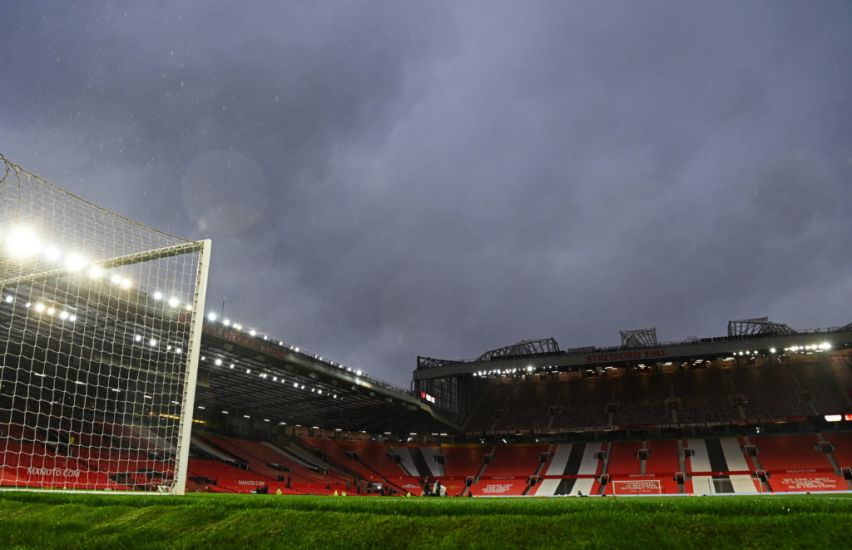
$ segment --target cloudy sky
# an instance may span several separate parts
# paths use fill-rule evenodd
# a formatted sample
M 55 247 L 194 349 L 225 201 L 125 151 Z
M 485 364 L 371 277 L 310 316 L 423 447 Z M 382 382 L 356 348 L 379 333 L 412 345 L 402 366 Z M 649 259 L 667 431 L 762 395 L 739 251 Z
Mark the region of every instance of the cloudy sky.
M 852 323 L 852 6 L 851 2 L 515 1 L 92 2 L 4 0 L 0 5 L 0 151 L 21 165 L 107 207 L 182 236 L 214 239 L 209 305 L 220 309 L 223 298 L 230 318 L 407 388 L 418 354 L 462 359 L 523 339 L 554 336 L 563 347 L 618 344 L 618 330 L 656 326 L 661 340 L 724 334 L 727 319 L 766 315 L 799 329 Z

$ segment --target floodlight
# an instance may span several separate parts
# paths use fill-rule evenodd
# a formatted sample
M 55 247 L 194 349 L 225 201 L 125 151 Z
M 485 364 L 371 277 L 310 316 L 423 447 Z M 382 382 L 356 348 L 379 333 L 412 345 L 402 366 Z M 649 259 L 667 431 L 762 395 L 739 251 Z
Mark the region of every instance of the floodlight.
M 42 245 L 41 240 L 34 229 L 26 225 L 16 225 L 7 233 L 5 241 L 7 251 L 12 257 L 23 260 L 28 259 L 38 254 L 42 249 Z
M 66 257 L 65 262 L 65 267 L 68 271 L 75 272 L 81 271 L 85 267 L 86 263 L 86 259 L 82 255 L 75 253 L 71 253 Z

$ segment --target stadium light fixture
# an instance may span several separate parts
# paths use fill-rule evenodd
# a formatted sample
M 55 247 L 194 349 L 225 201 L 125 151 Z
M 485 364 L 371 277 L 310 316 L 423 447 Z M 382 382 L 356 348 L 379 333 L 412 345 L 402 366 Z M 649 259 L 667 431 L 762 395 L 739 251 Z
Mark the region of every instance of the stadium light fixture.
M 26 260 L 38 254 L 42 249 L 42 245 L 41 240 L 37 233 L 32 227 L 25 225 L 16 225 L 7 233 L 5 241 L 7 252 L 14 258 L 22 260 Z
M 140 335 L 134 335 L 134 341 L 137 342 L 141 342 L 142 340 L 142 336 Z
M 78 272 L 82 270 L 85 266 L 87 262 L 85 258 L 81 255 L 76 253 L 71 253 L 66 257 L 64 265 L 67 270 L 71 272 Z
M 104 275 L 104 270 L 101 266 L 97 265 L 93 265 L 88 269 L 88 274 L 90 278 L 97 280 L 101 279 Z
M 832 347 L 831 343 L 827 342 L 824 342 L 819 345 L 819 349 L 823 351 L 826 351 L 831 349 Z
M 228 327 L 231 325 L 231 321 L 227 318 L 226 317 L 223 321 L 223 325 L 227 327 Z
M 180 303 L 180 301 L 175 297 L 173 296 L 168 299 L 168 305 L 173 308 L 177 307 Z
M 41 313 L 45 311 L 46 307 L 43 303 L 39 302 L 37 303 L 36 303 L 34 308 L 37 313 Z
M 149 346 L 152 347 L 156 347 L 158 343 L 158 342 L 156 339 L 152 338 L 149 341 Z
M 162 300 L 164 296 L 162 292 L 160 291 L 155 291 L 153 295 L 154 300 L 155 300 L 159 301 Z
M 215 322 L 217 319 L 217 314 L 212 312 L 207 315 L 207 319 L 212 322 Z
M 214 362 L 214 363 L 216 366 L 220 366 L 222 365 L 222 361 L 221 358 L 216 358 Z
M 255 329 L 251 329 L 249 332 L 250 336 L 254 337 L 257 334 Z
M 775 354 L 777 352 L 776 348 L 772 347 L 772 349 L 771 347 L 769 351 L 770 353 L 771 354 Z
M 52 245 L 45 248 L 44 252 L 44 256 L 48 261 L 53 262 L 57 262 L 62 258 L 62 253 L 56 246 L 52 246 Z
M 61 311 L 59 314 L 59 318 L 64 321 L 68 319 L 69 315 L 67 311 Z
M 77 321 L 77 316 L 73 314 L 70 314 L 68 320 L 73 323 Z
M 14 297 L 11 295 L 6 295 L 4 299 L 5 303 L 9 304 L 14 302 Z

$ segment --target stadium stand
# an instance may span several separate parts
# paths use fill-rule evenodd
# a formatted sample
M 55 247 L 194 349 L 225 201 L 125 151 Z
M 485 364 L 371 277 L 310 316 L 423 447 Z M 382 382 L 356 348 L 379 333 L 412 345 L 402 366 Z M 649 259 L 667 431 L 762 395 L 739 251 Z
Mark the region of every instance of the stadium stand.
M 641 444 L 640 442 L 625 442 L 617 441 L 610 444 L 606 469 L 606 473 L 613 475 L 620 475 L 641 474 L 640 468 L 641 466 L 638 454 Z
M 484 475 L 491 478 L 503 477 L 510 478 L 520 478 L 525 480 L 536 473 L 542 465 L 541 458 L 548 453 L 549 445 L 503 445 L 496 447 L 493 460 L 487 467 Z
M 852 364 L 845 349 L 831 356 L 810 352 L 775 357 L 767 352 L 643 363 L 531 373 L 526 368 L 479 377 L 464 389 L 471 402 L 455 418 L 457 430 L 407 401 L 401 409 L 387 393 L 372 410 L 371 394 L 354 384 L 323 382 L 325 402 L 311 401 L 307 425 L 271 422 L 256 410 L 243 414 L 244 395 L 229 396 L 221 372 L 216 391 L 226 394 L 227 403 L 207 402 L 200 411 L 221 410 L 221 416 L 200 412 L 192 437 L 189 477 L 190 490 L 233 493 L 278 492 L 285 494 L 425 494 L 439 481 L 450 496 L 524 496 L 662 494 L 709 494 L 849 490 L 852 464 L 852 435 L 848 430 Z M 123 424 L 112 419 L 85 418 L 57 421 L 47 415 L 25 427 L 7 416 L 0 423 L 0 485 L 157 491 L 173 474 L 167 459 L 176 452 L 168 441 L 159 437 L 156 425 Z M 357 416 L 364 413 L 374 427 L 390 409 L 402 431 L 317 428 L 327 411 L 349 415 L 349 425 L 338 415 L 332 425 L 357 426 Z M 360 392 L 357 407 L 336 401 L 334 391 Z M 286 391 L 312 395 L 297 382 L 278 382 Z M 415 421 L 429 427 L 429 432 L 413 428 Z M 305 382 L 320 384 L 306 371 Z M 264 363 L 254 355 L 252 369 Z
M 644 473 L 651 473 L 664 476 L 672 477 L 676 472 L 680 471 L 678 455 L 679 449 L 676 440 L 651 440 L 646 442 L 647 456 L 644 466 Z
M 617 405 L 613 423 L 618 425 L 637 424 L 657 424 L 668 423 L 672 421 L 671 411 L 667 405 L 667 401 L 671 396 L 671 375 L 660 373 L 637 372 L 613 381 L 615 398 Z
M 825 440 L 833 444 L 833 456 L 836 460 L 840 468 L 852 468 L 852 432 L 836 432 L 824 434 Z
M 751 437 L 749 441 L 757 447 L 759 461 L 763 469 L 771 473 L 781 473 L 805 469 L 811 469 L 815 471 L 833 471 L 833 468 L 826 455 L 818 449 L 818 438 L 812 434 L 802 435 L 770 436 L 764 437 Z

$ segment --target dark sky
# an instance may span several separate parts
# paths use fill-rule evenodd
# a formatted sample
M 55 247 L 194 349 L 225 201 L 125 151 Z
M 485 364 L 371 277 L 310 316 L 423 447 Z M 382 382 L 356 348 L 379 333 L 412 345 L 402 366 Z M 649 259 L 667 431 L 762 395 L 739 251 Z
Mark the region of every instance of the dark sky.
M 190 238 L 212 237 L 214 249 L 208 305 L 218 308 L 225 297 L 230 318 L 407 388 L 417 354 L 460 359 L 522 339 L 555 336 L 563 347 L 618 344 L 618 330 L 656 326 L 662 341 L 724 334 L 727 319 L 766 315 L 799 329 L 843 325 L 852 317 L 852 2 L 702 2 L 674 1 L 300 2 L 40 2 L 3 0 L 0 4 L 0 153 L 71 190 L 141 221 Z

